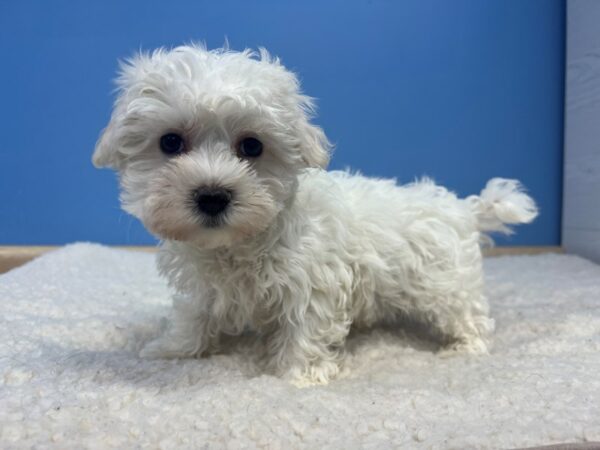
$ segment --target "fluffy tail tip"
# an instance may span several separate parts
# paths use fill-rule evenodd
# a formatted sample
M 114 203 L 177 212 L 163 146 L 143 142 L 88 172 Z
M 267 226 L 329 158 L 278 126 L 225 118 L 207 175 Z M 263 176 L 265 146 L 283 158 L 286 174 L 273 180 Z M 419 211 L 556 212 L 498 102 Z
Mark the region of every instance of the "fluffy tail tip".
M 497 231 L 509 234 L 513 231 L 504 224 L 518 224 L 529 223 L 534 220 L 538 213 L 538 209 L 534 201 L 530 196 L 526 194 L 524 188 L 518 180 L 495 178 L 489 180 L 486 186 L 478 197 L 471 197 L 474 209 L 479 221 L 481 231 Z

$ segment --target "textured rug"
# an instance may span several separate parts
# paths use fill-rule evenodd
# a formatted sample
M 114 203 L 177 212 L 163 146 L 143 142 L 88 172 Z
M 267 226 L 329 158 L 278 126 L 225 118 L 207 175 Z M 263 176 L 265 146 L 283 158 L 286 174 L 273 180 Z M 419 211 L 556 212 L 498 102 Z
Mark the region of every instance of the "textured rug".
M 0 277 L 0 448 L 349 448 L 512 448 L 556 443 L 600 441 L 600 267 L 577 257 L 565 255 L 515 256 L 486 259 L 487 291 L 497 326 L 494 348 L 489 356 L 439 358 L 431 345 L 397 329 L 378 329 L 352 336 L 349 342 L 350 354 L 342 377 L 326 386 L 298 389 L 276 378 L 259 374 L 244 342 L 234 345 L 229 353 L 199 360 L 144 361 L 136 353 L 145 341 L 157 335 L 170 309 L 169 290 L 156 273 L 153 254 L 122 251 L 91 244 L 75 244 L 45 255 Z

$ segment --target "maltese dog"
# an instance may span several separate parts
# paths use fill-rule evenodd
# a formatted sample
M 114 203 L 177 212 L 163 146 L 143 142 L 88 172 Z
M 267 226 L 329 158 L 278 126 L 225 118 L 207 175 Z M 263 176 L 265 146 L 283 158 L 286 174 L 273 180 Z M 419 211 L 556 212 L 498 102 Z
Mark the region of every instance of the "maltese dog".
M 494 325 L 483 292 L 481 244 L 490 239 L 483 232 L 511 232 L 506 224 L 529 223 L 538 214 L 535 204 L 515 180 L 492 178 L 480 195 L 462 199 L 427 178 L 401 187 L 394 180 L 376 179 L 346 172 L 326 172 L 331 146 L 322 130 L 311 122 L 315 109 L 313 100 L 301 92 L 297 77 L 263 49 L 259 51 L 208 50 L 198 45 L 140 54 L 122 65 L 118 83 L 118 97 L 109 123 L 99 139 L 92 160 L 97 167 L 111 167 L 119 172 L 122 206 L 162 240 L 157 263 L 175 291 L 173 316 L 162 336 L 144 346 L 142 357 L 173 358 L 203 356 L 217 351 L 220 338 L 254 330 L 264 344 L 266 370 L 301 384 L 326 383 L 339 373 L 349 329 L 402 320 L 420 323 L 443 343 L 445 350 L 485 354 Z

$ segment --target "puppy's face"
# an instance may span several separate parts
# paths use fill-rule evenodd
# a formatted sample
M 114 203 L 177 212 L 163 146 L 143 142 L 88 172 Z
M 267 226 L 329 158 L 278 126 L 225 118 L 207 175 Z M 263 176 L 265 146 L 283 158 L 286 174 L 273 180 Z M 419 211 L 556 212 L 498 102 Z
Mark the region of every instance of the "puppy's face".
M 159 50 L 150 55 L 140 55 L 124 65 L 119 80 L 119 95 L 109 124 L 99 140 L 93 158 L 96 167 L 109 166 L 118 170 L 122 189 L 121 200 L 124 209 L 140 219 L 151 232 L 161 238 L 187 241 L 206 248 L 229 246 L 251 238 L 269 226 L 294 195 L 298 175 L 305 167 L 325 167 L 328 161 L 329 145 L 322 131 L 309 123 L 312 101 L 300 93 L 297 78 L 264 51 L 258 56 L 251 52 L 208 51 L 199 47 L 181 47 L 170 51 Z

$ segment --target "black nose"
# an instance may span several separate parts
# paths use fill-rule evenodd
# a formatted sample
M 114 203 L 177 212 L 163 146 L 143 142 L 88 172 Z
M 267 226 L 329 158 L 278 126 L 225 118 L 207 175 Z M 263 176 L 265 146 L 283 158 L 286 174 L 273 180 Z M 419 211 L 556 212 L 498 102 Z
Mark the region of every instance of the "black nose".
M 202 188 L 193 192 L 193 199 L 198 209 L 203 213 L 214 218 L 216 216 L 225 210 L 230 202 L 232 196 L 231 191 L 225 189 L 213 188 Z

